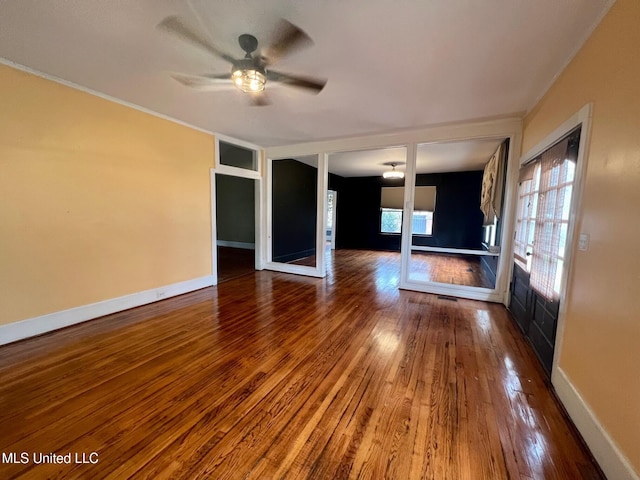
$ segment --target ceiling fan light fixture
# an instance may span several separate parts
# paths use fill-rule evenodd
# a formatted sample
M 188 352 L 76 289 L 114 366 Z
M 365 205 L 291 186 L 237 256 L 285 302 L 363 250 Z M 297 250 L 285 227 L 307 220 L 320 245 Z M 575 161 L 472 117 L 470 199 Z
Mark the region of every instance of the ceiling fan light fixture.
M 395 170 L 396 164 L 391 164 L 392 168 L 393 169 L 389 171 L 385 171 L 383 174 L 383 178 L 388 179 L 400 179 L 404 178 L 404 172 Z
M 237 88 L 246 93 L 257 93 L 263 91 L 267 80 L 265 70 L 259 66 L 254 64 L 252 60 L 247 61 L 243 60 L 234 65 L 232 72 L 232 80 Z

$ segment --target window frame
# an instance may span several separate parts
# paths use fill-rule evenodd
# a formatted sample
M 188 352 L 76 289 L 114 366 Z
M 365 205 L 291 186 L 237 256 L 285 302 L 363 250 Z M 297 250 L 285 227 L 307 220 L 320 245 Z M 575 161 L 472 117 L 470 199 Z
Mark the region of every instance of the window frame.
M 379 233 L 383 235 L 402 235 L 403 209 L 390 208 L 386 207 L 380 207 L 379 229 Z M 386 210 L 392 212 L 399 213 L 400 217 L 400 230 L 396 232 L 383 231 L 383 222 L 382 217 Z M 430 222 L 427 218 L 427 226 L 431 226 L 430 233 L 415 233 L 412 231 L 412 236 L 427 237 L 433 237 L 434 212 L 430 211 L 413 211 L 413 219 L 415 219 L 416 213 L 419 214 L 426 213 L 431 215 Z

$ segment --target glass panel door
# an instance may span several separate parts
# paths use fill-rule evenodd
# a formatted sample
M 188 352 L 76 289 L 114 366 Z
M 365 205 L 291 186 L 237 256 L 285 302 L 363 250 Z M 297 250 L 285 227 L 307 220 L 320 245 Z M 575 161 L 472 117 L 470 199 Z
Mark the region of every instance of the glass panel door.
M 580 137 L 580 128 L 545 151 L 538 157 L 521 169 L 519 177 L 513 264 L 511 283 L 509 309 L 533 348 L 546 372 L 550 374 L 552 370 L 567 250 L 570 228 L 570 214 Z

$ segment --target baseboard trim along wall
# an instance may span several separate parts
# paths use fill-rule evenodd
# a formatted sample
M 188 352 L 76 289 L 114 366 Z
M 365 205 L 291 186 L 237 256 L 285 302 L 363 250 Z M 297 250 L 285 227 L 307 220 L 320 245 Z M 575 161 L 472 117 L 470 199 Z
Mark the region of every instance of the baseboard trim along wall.
M 123 296 L 44 315 L 0 326 L 0 345 L 6 344 L 62 328 L 110 314 L 197 290 L 214 284 L 214 279 L 212 275 L 185 281 Z
M 601 424 L 591 409 L 578 392 L 562 369 L 558 368 L 554 373 L 552 381 L 557 394 L 603 471 L 607 478 L 619 480 L 640 480 L 640 476 L 634 470 L 631 464 Z
M 217 240 L 217 243 L 216 241 L 217 246 L 237 248 L 242 249 L 255 250 L 255 243 L 241 242 L 221 240 Z

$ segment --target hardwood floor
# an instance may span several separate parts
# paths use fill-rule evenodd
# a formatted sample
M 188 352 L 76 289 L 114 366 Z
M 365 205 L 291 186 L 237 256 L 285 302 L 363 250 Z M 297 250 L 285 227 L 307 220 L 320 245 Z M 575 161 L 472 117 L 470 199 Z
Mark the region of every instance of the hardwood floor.
M 218 284 L 244 275 L 250 274 L 255 271 L 255 250 L 217 246 L 217 264 Z
M 0 348 L 0 452 L 32 453 L 83 454 L 97 453 L 97 463 L 0 463 L 0 478 L 104 478 L 327 479 L 346 478 L 395 479 L 596 479 L 601 477 L 545 385 L 543 372 L 501 305 L 464 300 L 452 302 L 432 295 L 398 290 L 399 253 L 337 251 L 326 280 L 263 271 L 231 280 L 220 285 L 103 318 Z
M 435 253 L 431 252 L 421 252 L 413 251 L 411 257 L 410 278 L 418 280 L 460 285 L 472 286 L 495 289 L 494 282 L 486 275 L 481 265 L 481 257 L 472 255 Z

